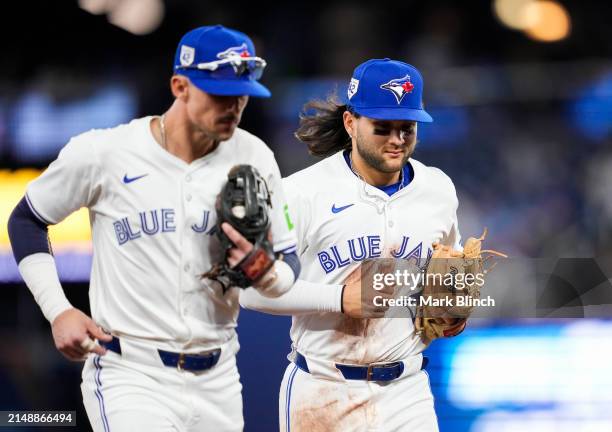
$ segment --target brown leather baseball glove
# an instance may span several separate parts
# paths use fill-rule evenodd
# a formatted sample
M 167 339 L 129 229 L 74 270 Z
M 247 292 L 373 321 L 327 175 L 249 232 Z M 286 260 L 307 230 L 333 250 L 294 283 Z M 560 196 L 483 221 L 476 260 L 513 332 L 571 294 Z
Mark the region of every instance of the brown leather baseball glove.
M 493 266 L 488 269 L 484 269 L 483 262 L 493 256 L 508 257 L 504 254 L 493 250 L 482 250 L 482 243 L 487 233 L 486 227 L 483 233 L 479 238 L 469 237 L 465 243 L 463 251 L 458 251 L 438 243 L 433 244 L 434 251 L 427 266 L 420 301 L 417 307 L 415 322 L 415 330 L 427 345 L 436 338 L 454 336 L 462 332 L 466 326 L 466 322 L 474 307 L 473 299 L 479 299 L 485 275 Z

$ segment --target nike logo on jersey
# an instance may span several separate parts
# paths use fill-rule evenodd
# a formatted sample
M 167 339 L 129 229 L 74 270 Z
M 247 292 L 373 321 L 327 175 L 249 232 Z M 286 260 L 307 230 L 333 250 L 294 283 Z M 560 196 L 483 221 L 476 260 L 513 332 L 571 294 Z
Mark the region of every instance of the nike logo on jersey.
M 123 178 L 123 182 L 126 184 L 128 184 L 144 177 L 148 175 L 149 174 L 146 174 L 135 177 L 129 178 L 126 173 Z
M 341 207 L 335 207 L 335 202 L 332 206 L 331 211 L 335 214 L 340 212 L 354 205 L 354 202 L 353 204 L 349 204 Z

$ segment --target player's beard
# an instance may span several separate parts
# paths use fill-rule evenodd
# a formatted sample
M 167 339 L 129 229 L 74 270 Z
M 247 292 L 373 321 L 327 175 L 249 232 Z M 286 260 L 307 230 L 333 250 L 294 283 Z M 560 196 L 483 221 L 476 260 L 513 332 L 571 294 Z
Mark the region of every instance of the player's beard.
M 405 165 L 413 152 L 416 142 L 403 146 L 405 152 L 399 164 L 390 165 L 385 159 L 381 148 L 373 144 L 369 144 L 358 130 L 355 136 L 356 149 L 362 159 L 370 166 L 380 172 L 387 173 L 392 173 L 399 172 Z

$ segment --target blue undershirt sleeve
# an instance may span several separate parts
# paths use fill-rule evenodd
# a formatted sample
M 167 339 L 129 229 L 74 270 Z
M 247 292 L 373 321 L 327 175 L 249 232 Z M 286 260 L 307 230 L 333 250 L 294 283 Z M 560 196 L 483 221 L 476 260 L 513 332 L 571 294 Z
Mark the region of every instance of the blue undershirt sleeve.
M 295 252 L 283 255 L 283 261 L 287 263 L 291 268 L 294 274 L 294 281 L 298 279 L 301 269 L 301 265 L 298 257 L 296 253 Z
M 36 253 L 47 253 L 52 254 L 51 246 L 49 241 L 47 224 L 38 218 L 32 210 L 24 197 L 17 205 L 9 217 L 8 226 L 8 231 L 12 249 L 17 265 L 24 258 L 29 255 Z

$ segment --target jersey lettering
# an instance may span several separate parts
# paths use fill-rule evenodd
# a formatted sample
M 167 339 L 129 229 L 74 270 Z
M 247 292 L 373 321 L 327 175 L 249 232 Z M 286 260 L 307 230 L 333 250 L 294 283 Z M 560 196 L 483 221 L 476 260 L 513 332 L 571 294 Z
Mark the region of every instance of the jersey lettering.
M 174 232 L 176 231 L 175 209 L 165 208 L 139 212 L 138 217 L 139 224 L 135 221 L 130 222 L 129 218 L 125 217 L 113 222 L 114 231 L 119 245 L 123 245 L 129 241 L 141 238 L 144 233 L 149 237 L 159 233 Z M 195 224 L 191 225 L 191 229 L 197 233 L 206 233 L 209 223 L 210 210 L 204 210 L 201 224 Z
M 151 217 L 151 225 L 150 227 L 147 221 L 146 212 L 139 212 L 141 224 L 141 228 L 144 233 L 148 235 L 152 235 L 156 234 L 159 230 L 159 226 L 158 215 L 157 211 L 150 211 Z
M 118 221 L 115 221 L 113 224 L 115 232 L 119 245 L 123 245 L 129 241 L 140 237 L 141 235 L 140 231 L 134 232 L 131 227 L 127 218 L 123 218 Z
M 366 258 L 367 253 L 367 249 L 366 249 L 364 237 L 359 237 L 356 239 L 350 239 L 348 242 L 350 256 L 352 261 L 360 261 Z M 355 241 L 357 241 L 359 246 L 359 253 L 357 253 L 355 245 Z
M 352 262 L 357 262 L 369 258 L 375 258 L 381 256 L 380 244 L 381 240 L 379 235 L 372 235 L 370 236 L 362 236 L 354 239 L 350 239 L 346 242 L 346 246 L 339 249 L 339 245 L 333 245 L 327 250 L 322 251 L 318 253 L 319 262 L 325 272 L 329 273 L 339 268 L 347 266 Z M 358 246 L 354 245 L 356 241 Z
M 194 224 L 190 226 L 192 230 L 197 233 L 205 233 L 208 227 L 208 223 L 209 219 L 210 211 L 206 210 L 204 210 L 203 215 L 203 219 L 201 225 Z
M 319 263 L 327 275 L 337 269 L 348 266 L 350 264 L 368 259 L 381 257 L 382 253 L 380 247 L 381 239 L 379 235 L 370 235 L 350 239 L 346 242 L 346 246 L 338 245 L 333 245 L 329 249 L 318 252 Z M 399 249 L 391 251 L 392 257 L 407 260 L 414 260 L 415 264 L 419 265 L 422 257 L 423 249 L 423 242 L 420 242 L 409 250 L 409 236 L 403 236 L 402 243 Z M 429 247 L 427 253 L 427 259 L 431 256 L 433 252 Z
M 174 209 L 161 209 L 162 227 L 162 232 L 172 232 L 176 231 L 176 227 L 174 219 L 175 213 Z

